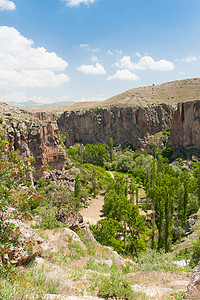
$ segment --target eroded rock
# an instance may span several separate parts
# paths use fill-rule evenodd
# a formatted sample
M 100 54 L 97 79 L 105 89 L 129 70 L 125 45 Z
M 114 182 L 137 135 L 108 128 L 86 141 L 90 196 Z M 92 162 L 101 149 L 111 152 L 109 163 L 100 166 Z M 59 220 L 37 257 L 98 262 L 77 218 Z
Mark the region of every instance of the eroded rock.
M 33 157 L 34 159 L 33 165 L 35 169 L 33 173 L 35 180 L 37 180 L 42 177 L 45 171 L 47 171 L 47 163 L 50 169 L 63 170 L 65 166 L 66 162 L 66 153 L 61 142 L 59 141 L 60 137 L 57 122 L 53 121 L 53 117 L 48 121 L 42 121 L 32 115 L 28 113 L 23 110 L 1 103 L 0 104 L 0 116 L 2 120 L 1 125 L 4 130 L 9 142 L 9 147 L 10 151 L 15 150 L 19 150 L 22 156 L 27 157 Z M 43 119 L 45 118 L 43 115 Z
M 105 109 L 95 109 L 82 112 L 72 112 L 70 113 L 66 112 L 59 117 L 58 124 L 60 131 L 65 132 L 66 138 L 65 145 L 70 146 L 75 143 L 80 142 L 84 144 L 91 143 L 95 144 L 102 143 L 108 143 L 109 138 L 112 137 L 114 145 L 120 145 L 124 146 L 131 145 L 137 148 L 142 146 L 138 139 L 142 139 L 147 136 L 154 134 L 157 132 L 164 130 L 171 125 L 171 121 L 173 113 L 173 108 L 165 104 L 158 105 L 152 105 L 148 107 L 140 107 L 136 108 L 126 107 L 121 108 L 117 107 L 113 107 Z
M 200 298 L 200 261 L 197 266 L 194 269 L 191 276 L 190 281 L 190 282 L 187 288 L 186 299 L 191 300 L 199 300 Z

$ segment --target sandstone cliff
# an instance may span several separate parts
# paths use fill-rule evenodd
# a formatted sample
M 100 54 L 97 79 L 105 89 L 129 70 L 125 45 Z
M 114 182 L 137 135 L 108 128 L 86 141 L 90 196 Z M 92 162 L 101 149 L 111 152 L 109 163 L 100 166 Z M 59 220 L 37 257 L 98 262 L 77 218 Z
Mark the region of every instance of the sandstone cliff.
M 35 171 L 33 175 L 36 180 L 40 178 L 43 174 L 44 169 L 43 165 L 47 163 L 51 169 L 63 170 L 66 160 L 66 156 L 65 151 L 62 146 L 59 140 L 60 137 L 58 127 L 56 122 L 50 121 L 41 121 L 35 118 L 26 112 L 26 111 L 15 108 L 2 103 L 0 105 L 0 115 L 1 125 L 3 128 L 10 144 L 10 150 L 20 150 L 21 154 L 26 157 L 33 157 L 35 161 L 33 163 L 34 168 L 35 166 Z M 44 115 L 40 117 L 44 119 Z
M 109 137 L 112 137 L 114 145 L 120 144 L 123 146 L 131 145 L 136 148 L 139 148 L 141 144 L 141 139 L 158 132 L 164 130 L 169 126 L 171 126 L 171 121 L 174 109 L 170 106 L 165 104 L 159 105 L 152 105 L 148 107 L 140 107 L 136 108 L 126 107 L 122 108 L 116 107 L 112 107 L 108 109 L 95 109 L 82 112 L 66 112 L 62 114 L 58 120 L 58 124 L 59 130 L 65 133 L 66 137 L 65 145 L 70 146 L 77 142 L 85 143 L 92 143 L 96 144 L 101 142 L 104 143 L 108 143 Z
M 184 149 L 188 150 L 189 149 L 198 150 L 196 151 L 200 152 L 200 100 L 196 101 L 181 103 L 179 103 L 177 110 L 174 114 L 173 118 L 172 123 L 171 135 L 169 141 L 169 145 L 178 153 Z

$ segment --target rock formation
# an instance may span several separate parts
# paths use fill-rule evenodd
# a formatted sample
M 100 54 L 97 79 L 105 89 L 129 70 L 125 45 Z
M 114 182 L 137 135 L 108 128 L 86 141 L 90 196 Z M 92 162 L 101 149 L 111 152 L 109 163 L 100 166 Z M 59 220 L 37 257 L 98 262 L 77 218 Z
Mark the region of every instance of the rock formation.
M 187 288 L 186 299 L 191 300 L 196 300 L 200 299 L 200 261 L 197 266 L 194 269 L 191 276 L 190 281 L 190 282 Z
M 187 102 L 178 104 L 177 110 L 174 114 L 172 122 L 172 126 L 169 144 L 176 152 L 178 155 L 181 150 L 186 150 L 190 149 L 195 150 L 200 153 L 200 100 L 197 101 Z
M 41 121 L 33 117 L 29 114 L 23 110 L 12 107 L 2 103 L 0 105 L 0 115 L 1 125 L 5 132 L 8 139 L 9 143 L 10 150 L 19 150 L 22 156 L 34 158 L 33 166 L 35 167 L 35 171 L 33 174 L 36 180 L 40 178 L 45 170 L 44 165 L 48 164 L 51 169 L 63 170 L 66 162 L 66 155 L 61 143 L 58 138 L 60 138 L 57 123 L 53 121 Z M 43 114 L 41 114 L 41 119 L 47 117 Z
M 160 105 L 152 105 L 148 107 L 142 107 L 134 108 L 126 107 L 122 108 L 116 107 L 112 107 L 108 109 L 95 109 L 82 112 L 72 112 L 70 113 L 66 112 L 59 117 L 58 122 L 59 130 L 65 133 L 66 137 L 65 145 L 70 146 L 77 142 L 80 142 L 84 144 L 89 143 L 97 144 L 98 143 L 108 143 L 109 137 L 112 137 L 114 145 L 120 145 L 124 146 L 131 145 L 136 148 L 139 148 L 140 144 L 139 139 L 145 138 L 145 137 L 166 129 L 169 126 L 171 126 L 171 121 L 174 109 L 165 103 Z

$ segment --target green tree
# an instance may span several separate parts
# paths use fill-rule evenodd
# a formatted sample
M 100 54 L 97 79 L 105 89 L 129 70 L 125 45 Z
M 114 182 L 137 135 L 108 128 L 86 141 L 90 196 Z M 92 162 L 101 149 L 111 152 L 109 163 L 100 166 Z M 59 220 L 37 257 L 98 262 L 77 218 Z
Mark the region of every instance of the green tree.
M 10 205 L 15 206 L 18 202 L 21 189 L 18 184 L 24 182 L 22 181 L 26 181 L 27 174 L 34 170 L 30 165 L 31 160 L 27 159 L 21 157 L 19 151 L 8 151 L 8 142 L 3 131 L 0 129 L 0 256 L 4 256 L 4 254 L 8 253 L 11 245 L 16 245 L 18 238 L 19 233 L 13 224 L 5 220 L 9 217 L 4 214 Z
M 81 199 L 81 186 L 80 175 L 78 174 L 75 179 L 75 186 L 74 193 L 74 197 L 79 200 Z

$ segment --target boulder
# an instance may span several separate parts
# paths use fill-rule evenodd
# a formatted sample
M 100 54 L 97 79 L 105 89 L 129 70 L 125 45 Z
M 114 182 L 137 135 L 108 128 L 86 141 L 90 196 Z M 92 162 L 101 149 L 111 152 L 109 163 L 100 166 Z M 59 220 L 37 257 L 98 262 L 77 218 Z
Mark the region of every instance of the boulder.
M 32 228 L 28 225 L 18 220 L 10 220 L 8 221 L 14 224 L 16 228 L 18 228 L 20 234 L 18 240 L 18 245 L 16 246 L 11 246 L 6 256 L 5 254 L 2 259 L 4 263 L 11 263 L 9 264 L 18 266 L 26 263 L 30 261 L 39 255 L 43 241 L 43 239 L 36 234 Z
M 198 215 L 196 214 L 192 215 L 191 215 L 187 221 L 185 227 L 185 234 L 186 236 L 192 233 L 193 233 L 194 229 L 194 227 L 196 223 L 198 220 Z
M 191 300 L 196 300 L 200 299 L 200 261 L 197 266 L 194 269 L 191 276 L 190 281 L 190 282 L 187 288 L 186 299 Z

